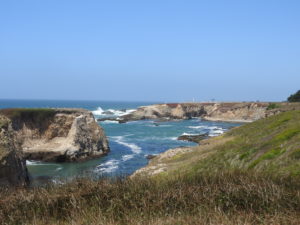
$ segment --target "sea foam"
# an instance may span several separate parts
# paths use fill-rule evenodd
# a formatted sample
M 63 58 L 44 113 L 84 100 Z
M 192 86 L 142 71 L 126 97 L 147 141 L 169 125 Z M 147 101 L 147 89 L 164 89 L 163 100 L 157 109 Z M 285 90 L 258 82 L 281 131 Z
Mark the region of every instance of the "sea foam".
M 119 166 L 118 167 L 119 161 L 120 160 L 111 159 L 113 160 L 110 160 L 102 164 L 97 166 L 95 170 L 97 172 L 111 173 L 117 170 Z
M 96 116 L 105 116 L 109 117 L 110 116 L 117 117 L 126 115 L 131 113 L 137 110 L 133 109 L 120 110 L 114 109 L 109 109 L 105 110 L 100 107 L 99 107 L 95 110 L 91 112 Z
M 136 154 L 140 154 L 142 150 L 140 147 L 133 143 L 128 143 L 124 141 L 124 137 L 122 136 L 117 136 L 113 137 L 117 143 L 118 143 L 127 147 L 131 149 L 132 152 Z

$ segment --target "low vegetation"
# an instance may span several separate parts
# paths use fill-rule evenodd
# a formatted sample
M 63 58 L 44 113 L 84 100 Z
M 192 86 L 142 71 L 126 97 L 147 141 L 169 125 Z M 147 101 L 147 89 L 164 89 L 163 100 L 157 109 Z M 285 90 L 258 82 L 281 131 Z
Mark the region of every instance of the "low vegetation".
M 300 153 L 300 111 L 295 110 L 286 112 L 264 119 L 235 128 L 225 134 L 225 135 L 203 141 L 202 145 L 195 147 L 189 152 L 158 163 L 168 165 L 167 171 L 158 176 L 172 176 L 180 173 L 193 175 L 194 174 L 213 171 L 218 172 L 226 170 L 254 170 L 260 172 L 285 176 L 300 177 L 300 162 L 298 157 Z M 154 164 L 160 158 L 153 160 Z
M 270 103 L 267 108 L 267 110 L 270 110 L 275 109 L 280 107 L 281 106 L 275 103 Z
M 300 224 L 300 195 L 299 191 L 300 185 L 299 180 L 288 177 L 274 177 L 254 172 L 228 171 L 226 172 L 206 174 L 200 173 L 191 177 L 183 176 L 178 176 L 174 179 L 170 178 L 163 181 L 154 179 L 146 179 L 142 178 L 113 180 L 103 179 L 99 181 L 85 180 L 78 180 L 64 185 L 32 189 L 22 189 L 14 191 L 8 190 L 1 190 L 0 211 L 0 220 L 2 224 L 163 224 L 289 224 Z
M 51 118 L 55 115 L 55 111 L 54 109 L 42 108 L 7 108 L 9 109 L 4 109 L 0 110 L 0 114 L 4 115 L 5 116 L 14 121 L 31 121 L 35 122 L 40 123 L 47 119 Z

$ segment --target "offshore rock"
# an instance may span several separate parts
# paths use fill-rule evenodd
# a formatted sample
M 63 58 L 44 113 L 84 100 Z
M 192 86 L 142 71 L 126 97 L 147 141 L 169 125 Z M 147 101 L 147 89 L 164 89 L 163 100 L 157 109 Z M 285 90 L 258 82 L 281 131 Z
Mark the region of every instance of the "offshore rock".
M 194 142 L 199 144 L 202 140 L 207 139 L 209 136 L 209 134 L 207 133 L 203 134 L 189 135 L 182 135 L 177 138 L 177 140 L 181 140 L 186 141 Z
M 183 103 L 161 104 L 140 107 L 135 111 L 127 115 L 123 116 L 118 119 L 119 122 L 124 122 L 137 120 L 150 119 L 161 121 L 166 121 L 179 119 L 183 119 L 200 118 L 205 120 L 216 121 L 239 122 L 251 122 L 266 117 L 266 113 L 269 103 L 246 102 L 238 103 L 240 102 L 226 103 L 227 102 L 217 103 L 210 102 L 208 103 Z

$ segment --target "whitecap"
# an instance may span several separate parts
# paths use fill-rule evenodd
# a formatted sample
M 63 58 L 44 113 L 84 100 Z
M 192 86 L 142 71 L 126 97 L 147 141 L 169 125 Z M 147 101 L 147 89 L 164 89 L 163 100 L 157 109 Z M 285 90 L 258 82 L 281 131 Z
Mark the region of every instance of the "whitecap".
M 133 153 L 137 154 L 141 153 L 141 149 L 142 150 L 140 147 L 133 143 L 128 143 L 124 141 L 124 137 L 122 136 L 115 136 L 111 138 L 114 138 L 116 142 L 129 148 L 130 148 Z
M 92 111 L 93 114 L 98 116 L 103 115 L 104 110 L 100 107 L 98 107 L 97 110 Z
M 102 164 L 97 166 L 95 170 L 97 172 L 111 173 L 118 169 L 119 165 L 118 167 L 119 161 L 117 160 L 114 159 L 110 160 Z
M 139 139 L 141 141 L 147 141 L 152 140 L 156 141 L 165 140 L 177 140 L 177 137 L 159 137 L 151 136 L 153 137 L 149 136 L 151 137 L 147 137 Z
M 220 129 L 215 129 L 210 131 L 209 134 L 209 136 L 214 137 L 214 136 L 218 136 L 222 134 L 226 131 L 226 129 L 218 128 Z
M 42 163 L 38 161 L 26 160 L 26 165 L 38 165 Z
M 126 115 L 131 113 L 137 110 L 135 109 L 128 109 L 122 110 L 114 109 L 110 109 L 104 110 L 100 107 L 99 107 L 95 110 L 91 112 L 96 116 L 107 116 L 105 117 L 110 116 L 117 117 Z
M 123 161 L 126 161 L 131 159 L 135 156 L 133 155 L 123 155 L 122 158 Z
M 209 129 L 209 127 L 207 126 L 188 126 L 188 128 L 195 129 Z
M 118 124 L 119 122 L 118 121 L 110 120 L 103 120 L 105 121 L 101 121 L 101 123 L 108 124 Z
M 195 136 L 200 134 L 191 133 L 187 133 L 185 132 L 180 135 L 183 136 L 185 135 L 188 136 Z

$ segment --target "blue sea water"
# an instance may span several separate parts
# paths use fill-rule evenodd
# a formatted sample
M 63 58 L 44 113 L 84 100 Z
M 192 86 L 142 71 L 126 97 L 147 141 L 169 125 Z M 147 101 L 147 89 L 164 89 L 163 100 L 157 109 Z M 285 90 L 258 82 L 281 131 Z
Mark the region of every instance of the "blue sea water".
M 49 163 L 33 161 L 27 161 L 27 167 L 33 179 L 36 180 L 43 177 L 49 177 L 53 180 L 64 179 L 68 179 L 73 177 L 84 176 L 100 177 L 105 176 L 124 176 L 132 174 L 134 171 L 144 166 L 148 163 L 146 156 L 159 154 L 171 148 L 182 146 L 193 146 L 197 144 L 183 141 L 178 141 L 177 137 L 183 134 L 198 134 L 207 132 L 212 136 L 219 135 L 231 128 L 240 125 L 239 123 L 213 122 L 205 121 L 196 118 L 190 120 L 162 122 L 158 123 L 152 120 L 136 121 L 121 124 L 111 121 L 104 121 L 99 123 L 103 128 L 108 138 L 111 151 L 107 156 L 100 158 L 78 163 Z M 128 113 L 140 106 L 153 104 L 156 102 L 119 102 L 97 101 L 65 101 L 43 100 L 0 100 L 0 108 L 7 108 L 26 107 L 30 108 L 47 107 L 61 107 L 84 108 L 93 112 L 96 118 L 101 118 L 111 116 L 119 116 Z

